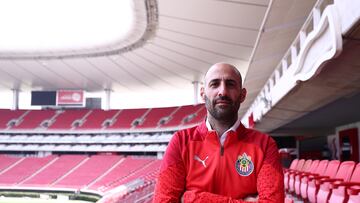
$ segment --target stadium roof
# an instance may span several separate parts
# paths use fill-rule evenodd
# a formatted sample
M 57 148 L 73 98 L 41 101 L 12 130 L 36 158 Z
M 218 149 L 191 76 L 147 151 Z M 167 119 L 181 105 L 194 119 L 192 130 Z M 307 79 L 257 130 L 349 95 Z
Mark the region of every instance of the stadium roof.
M 25 6 L 0 6 L 2 11 L 7 11 L 8 16 L 1 16 L 1 23 L 10 25 L 0 33 L 0 37 L 4 42 L 0 47 L 0 91 L 9 91 L 16 88 L 21 91 L 71 89 L 82 89 L 89 92 L 95 92 L 110 89 L 113 94 L 124 93 L 174 92 L 187 91 L 192 93 L 194 89 L 194 82 L 201 82 L 204 74 L 211 64 L 222 61 L 234 64 L 245 77 L 244 84 L 248 91 L 248 97 L 242 108 L 246 110 L 261 89 L 288 48 L 314 5 L 315 0 L 302 1 L 290 0 L 182 0 L 135 0 L 130 3 L 130 24 L 121 20 L 126 17 L 119 15 L 127 11 L 122 11 L 118 1 L 85 1 L 77 6 L 71 1 L 61 1 L 69 4 L 61 7 L 59 2 L 47 3 L 48 1 L 33 1 L 41 4 L 41 10 L 34 10 L 28 1 L 17 0 L 23 4 L 27 2 Z M 18 41 L 11 42 L 6 39 L 10 36 L 24 38 L 24 46 Z M 68 34 L 84 31 L 90 35 L 82 34 L 78 38 Z M 120 35 L 123 24 L 128 24 L 127 31 Z M 44 38 L 49 35 L 53 36 L 54 44 Z M 33 34 L 35 30 L 45 34 Z M 44 37 L 40 38 L 30 38 L 39 35 Z M 90 25 L 87 31 L 85 25 Z M 99 38 L 103 33 L 105 38 Z M 94 42 L 88 37 L 94 37 Z M 18 25 L 25 26 L 17 29 Z M 57 27 L 64 26 L 63 30 Z M 61 22 L 67 19 L 71 21 Z

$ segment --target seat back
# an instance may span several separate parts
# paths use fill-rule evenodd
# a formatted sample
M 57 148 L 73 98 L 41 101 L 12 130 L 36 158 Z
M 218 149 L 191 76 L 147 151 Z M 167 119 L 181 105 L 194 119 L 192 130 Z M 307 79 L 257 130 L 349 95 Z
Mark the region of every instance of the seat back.
M 291 164 L 289 168 L 290 169 L 295 169 L 298 163 L 299 159 L 294 159 Z
M 301 171 L 308 172 L 309 171 L 312 164 L 313 160 L 309 159 L 307 160 L 306 160 L 301 170 Z
M 312 172 L 316 171 L 317 167 L 318 169 L 319 163 L 321 161 L 317 160 L 313 160 L 310 167 L 304 172 Z
M 300 159 L 298 162 L 298 163 L 295 169 L 297 171 L 302 171 L 303 165 L 304 167 L 305 159 Z
M 345 161 L 341 163 L 337 172 L 335 178 L 340 178 L 344 180 L 345 181 L 349 181 L 355 166 L 355 162 L 353 161 Z
M 323 175 L 325 176 L 329 176 L 330 178 L 334 178 L 337 172 L 340 165 L 340 161 L 338 160 L 333 160 L 329 162 L 327 167 Z
M 316 168 L 314 173 L 317 174 L 322 175 L 324 174 L 329 163 L 329 161 L 327 160 L 321 160 L 319 163 L 318 167 Z
M 351 177 L 350 182 L 360 182 L 360 163 L 359 163 L 356 165 Z

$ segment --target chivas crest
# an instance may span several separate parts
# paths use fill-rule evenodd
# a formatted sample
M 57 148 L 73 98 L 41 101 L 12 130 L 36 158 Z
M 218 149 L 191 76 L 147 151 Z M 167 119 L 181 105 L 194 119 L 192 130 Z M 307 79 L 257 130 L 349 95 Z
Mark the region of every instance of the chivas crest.
M 248 176 L 252 173 L 254 169 L 254 165 L 252 161 L 251 162 L 251 157 L 249 156 L 245 153 L 241 154 L 243 155 L 239 155 L 237 160 L 235 164 L 236 171 L 237 171 L 239 175 L 244 176 Z

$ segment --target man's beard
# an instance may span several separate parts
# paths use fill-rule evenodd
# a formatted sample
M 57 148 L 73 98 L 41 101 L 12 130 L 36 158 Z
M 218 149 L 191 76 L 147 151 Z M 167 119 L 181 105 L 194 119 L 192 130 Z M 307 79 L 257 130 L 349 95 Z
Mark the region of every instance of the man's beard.
M 232 101 L 229 97 L 225 96 L 215 98 L 212 102 L 206 95 L 205 98 L 205 104 L 208 111 L 213 118 L 219 121 L 224 122 L 232 121 L 236 119 L 237 119 L 238 110 L 240 106 L 240 96 L 234 101 Z M 224 108 L 222 108 L 215 104 L 220 100 L 221 100 L 229 102 L 229 104 Z

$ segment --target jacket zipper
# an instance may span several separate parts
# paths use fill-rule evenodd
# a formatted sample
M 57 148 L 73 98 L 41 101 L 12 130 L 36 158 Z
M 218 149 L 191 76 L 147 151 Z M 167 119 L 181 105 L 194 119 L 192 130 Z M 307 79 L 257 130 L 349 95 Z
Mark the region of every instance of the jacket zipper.
M 220 149 L 220 154 L 218 168 L 218 177 L 219 183 L 218 181 L 220 188 L 223 184 L 224 186 L 224 179 L 223 166 L 224 164 L 222 163 L 225 157 L 223 157 L 224 153 L 224 145 L 222 145 L 219 139 Z

